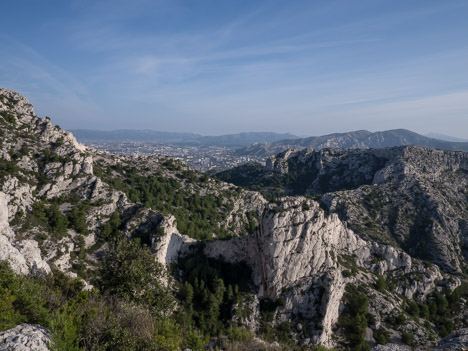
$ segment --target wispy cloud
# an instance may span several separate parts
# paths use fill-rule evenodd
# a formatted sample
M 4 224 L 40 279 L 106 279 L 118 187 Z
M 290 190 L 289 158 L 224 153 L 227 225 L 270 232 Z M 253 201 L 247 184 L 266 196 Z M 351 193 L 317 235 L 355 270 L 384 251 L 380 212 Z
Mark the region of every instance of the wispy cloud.
M 131 114 L 131 127 L 178 129 L 182 125 L 188 130 L 209 133 L 264 129 L 314 134 L 344 129 L 375 128 L 378 124 L 395 127 L 421 125 L 425 115 L 430 115 L 436 128 L 436 114 L 444 113 L 463 119 L 465 89 L 468 84 L 468 73 L 465 68 L 468 57 L 468 27 L 461 13 L 467 6 L 455 1 L 449 4 L 430 1 L 424 4 L 353 4 L 343 1 L 285 3 L 280 1 L 240 2 L 192 2 L 173 0 L 109 1 L 75 0 L 61 7 L 67 14 L 46 12 L 36 15 L 28 37 L 9 34 L 11 49 L 0 55 L 0 79 L 7 85 L 23 92 L 63 117 L 63 124 L 74 125 L 78 109 L 100 118 L 101 126 L 126 127 Z

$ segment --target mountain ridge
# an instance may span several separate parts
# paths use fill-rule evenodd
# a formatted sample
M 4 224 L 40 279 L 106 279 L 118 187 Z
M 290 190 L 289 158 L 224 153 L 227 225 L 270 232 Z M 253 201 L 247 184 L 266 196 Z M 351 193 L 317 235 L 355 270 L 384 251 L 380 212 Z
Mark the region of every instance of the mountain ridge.
M 343 133 L 338 133 L 292 140 L 283 140 L 268 144 L 257 144 L 236 150 L 236 154 L 240 156 L 245 156 L 254 155 L 267 157 L 278 153 L 290 148 L 294 149 L 311 147 L 318 150 L 325 148 L 344 148 L 359 149 L 376 148 L 411 145 L 445 150 L 462 151 L 468 151 L 468 142 L 451 142 L 427 137 L 405 129 L 394 129 L 385 131 L 371 132 L 364 130 L 355 131 Z
M 282 134 L 271 132 L 246 132 L 234 134 L 228 134 L 216 136 L 206 136 L 194 133 L 169 132 L 165 131 L 143 130 L 120 129 L 109 131 L 104 131 L 85 129 L 76 129 L 70 130 L 79 141 L 86 142 L 144 142 L 188 144 L 206 146 L 246 146 L 256 142 L 273 142 L 287 138 L 295 139 L 299 137 L 288 133 Z

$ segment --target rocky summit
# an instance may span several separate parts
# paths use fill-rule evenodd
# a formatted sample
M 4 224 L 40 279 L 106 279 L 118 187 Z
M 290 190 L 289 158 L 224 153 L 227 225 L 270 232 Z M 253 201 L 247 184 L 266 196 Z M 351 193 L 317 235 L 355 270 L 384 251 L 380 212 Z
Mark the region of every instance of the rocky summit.
M 344 350 L 467 349 L 468 287 L 468 153 L 410 146 L 375 149 L 288 150 L 270 158 L 265 166 L 250 164 L 211 176 L 193 171 L 181 162 L 164 156 L 125 156 L 93 150 L 78 143 L 72 134 L 54 126 L 49 118 L 38 118 L 27 99 L 12 91 L 0 89 L 0 283 L 0 350 L 19 349 L 30 344 L 40 350 L 202 350 L 206 348 L 230 350 L 322 350 L 329 348 Z

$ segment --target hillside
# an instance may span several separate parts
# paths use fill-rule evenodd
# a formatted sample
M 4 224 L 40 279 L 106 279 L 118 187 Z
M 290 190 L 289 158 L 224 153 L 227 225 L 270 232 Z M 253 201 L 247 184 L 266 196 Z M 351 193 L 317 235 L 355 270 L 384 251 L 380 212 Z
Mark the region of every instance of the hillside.
M 262 143 L 239 149 L 235 152 L 240 156 L 271 156 L 290 148 L 294 149 L 309 148 L 313 148 L 319 150 L 326 148 L 341 148 L 356 149 L 379 148 L 399 146 L 415 146 L 426 147 L 443 150 L 462 151 L 468 151 L 468 142 L 456 142 L 437 139 L 428 137 L 403 129 L 396 129 L 394 130 L 382 131 L 373 133 L 364 130 L 345 133 L 337 133 L 328 135 L 290 140 L 283 140 L 272 143 Z
M 468 153 L 435 150 L 415 147 L 396 147 L 382 149 L 360 150 L 326 149 L 319 151 L 308 150 L 296 151 L 289 150 L 269 159 L 265 168 L 255 163 L 216 174 L 219 178 L 250 189 L 262 191 L 266 197 L 290 195 L 307 195 L 319 200 L 328 211 L 336 212 L 354 231 L 364 238 L 391 244 L 403 248 L 413 256 L 436 263 L 448 271 L 468 274 L 466 229 L 468 214 L 467 199 L 468 171 Z
M 441 350 L 449 343 L 462 347 L 467 310 L 468 286 L 466 280 L 467 154 L 410 147 L 375 150 L 288 151 L 271 159 L 266 168 L 256 165 L 251 173 L 231 170 L 229 181 L 243 178 L 243 185 L 273 196 L 269 202 L 260 194 L 190 170 L 186 165 L 164 156 L 121 156 L 93 150 L 77 143 L 73 135 L 53 125 L 49 119 L 37 117 L 27 99 L 11 91 L 0 89 L 0 283 L 0 342 L 13 350 L 28 339 L 55 350 L 204 350 L 206 344 L 226 350 L 321 350 L 325 347 L 340 350 L 369 350 L 371 345 L 402 342 L 420 349 L 430 345 Z

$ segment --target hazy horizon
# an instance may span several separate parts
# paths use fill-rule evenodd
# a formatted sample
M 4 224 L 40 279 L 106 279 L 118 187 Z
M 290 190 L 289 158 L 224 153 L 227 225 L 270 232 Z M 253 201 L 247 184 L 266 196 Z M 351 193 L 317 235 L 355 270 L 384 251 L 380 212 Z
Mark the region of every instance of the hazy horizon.
M 355 132 L 363 130 L 373 133 L 384 132 L 390 130 L 370 130 L 366 129 L 356 130 L 351 130 L 344 132 L 332 132 L 324 134 L 316 135 L 296 134 L 287 132 L 287 131 L 280 133 L 267 130 L 251 131 L 241 131 L 237 133 L 219 134 L 205 134 L 182 131 L 170 130 L 142 129 L 121 128 L 113 129 L 99 129 L 77 128 L 71 128 L 66 130 L 68 130 L 72 132 L 81 130 L 81 131 L 104 132 L 131 131 L 135 132 L 138 131 L 146 131 L 162 133 L 190 134 L 198 135 L 203 137 L 231 135 L 254 133 L 268 133 L 285 134 L 289 134 L 296 137 L 302 138 L 317 137 L 335 134 Z M 408 130 L 426 137 L 433 138 L 441 140 L 457 142 L 467 142 L 468 139 L 454 137 L 450 135 L 432 132 L 427 133 L 423 134 L 413 130 Z M 400 130 L 404 128 L 395 128 L 394 130 Z
M 439 2 L 434 0 L 422 2 L 326 1 L 309 2 L 251 1 L 222 2 L 210 1 L 107 1 L 35 2 L 19 0 L 3 4 L 0 25 L 4 47 L 0 60 L 0 86 L 17 91 L 29 99 L 40 116 L 50 115 L 53 121 L 66 129 L 142 129 L 215 135 L 268 131 L 313 136 L 364 129 L 372 132 L 403 128 L 424 135 L 432 132 L 467 139 L 468 121 L 468 21 L 468 3 L 464 1 Z

